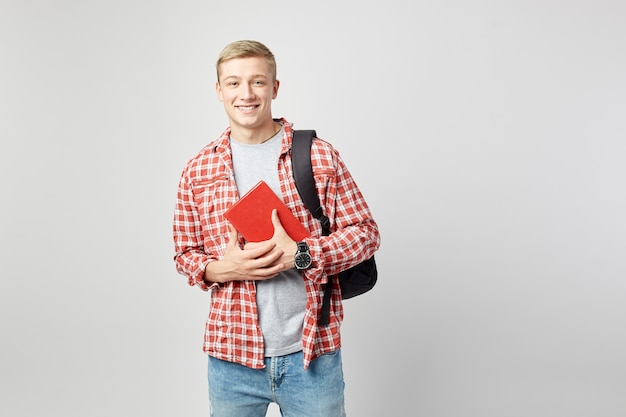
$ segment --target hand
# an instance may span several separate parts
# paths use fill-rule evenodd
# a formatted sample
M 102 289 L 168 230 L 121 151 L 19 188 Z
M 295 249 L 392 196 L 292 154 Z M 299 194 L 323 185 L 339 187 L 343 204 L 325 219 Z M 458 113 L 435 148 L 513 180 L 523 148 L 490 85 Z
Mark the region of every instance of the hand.
M 227 244 L 224 256 L 222 259 L 210 262 L 205 269 L 205 280 L 212 282 L 224 282 L 238 280 L 264 280 L 273 278 L 281 271 L 287 269 L 285 265 L 279 261 L 284 255 L 282 250 L 278 248 L 273 238 L 263 242 L 259 242 L 251 247 L 246 246 L 242 250 L 238 244 L 238 232 L 231 224 L 229 227 L 229 240 Z M 275 219 L 279 220 L 277 214 Z
M 272 222 L 274 229 L 274 233 L 271 239 L 263 242 L 248 242 L 244 247 L 245 250 L 250 249 L 258 249 L 262 246 L 272 243 L 274 248 L 282 253 L 280 257 L 276 261 L 273 265 L 283 265 L 281 271 L 289 269 L 294 267 L 294 259 L 297 248 L 297 244 L 286 232 L 281 223 L 276 209 L 274 209 L 271 215 Z

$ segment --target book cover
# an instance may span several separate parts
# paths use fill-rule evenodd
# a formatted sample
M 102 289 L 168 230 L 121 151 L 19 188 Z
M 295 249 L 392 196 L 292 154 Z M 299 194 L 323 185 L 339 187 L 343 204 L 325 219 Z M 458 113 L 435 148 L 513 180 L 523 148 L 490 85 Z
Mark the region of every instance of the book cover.
M 273 209 L 277 209 L 279 218 L 283 227 L 290 237 L 295 241 L 300 241 L 309 236 L 309 233 L 283 202 L 264 181 L 260 181 L 255 186 L 246 193 L 234 204 L 225 212 L 225 216 L 244 238 L 250 242 L 257 242 L 267 240 L 273 236 L 274 228 L 271 219 L 271 214 Z

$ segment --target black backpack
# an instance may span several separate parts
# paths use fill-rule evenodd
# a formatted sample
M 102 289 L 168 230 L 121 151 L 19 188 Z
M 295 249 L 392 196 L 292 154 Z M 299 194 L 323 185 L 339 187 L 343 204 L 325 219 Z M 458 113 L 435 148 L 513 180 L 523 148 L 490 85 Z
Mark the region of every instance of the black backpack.
M 330 235 L 330 219 L 325 216 L 317 195 L 311 161 L 311 144 L 316 134 L 316 130 L 294 130 L 292 145 L 292 166 L 295 183 L 301 198 L 313 216 L 321 222 L 323 236 Z M 372 289 L 377 281 L 377 269 L 374 256 L 338 274 L 342 295 L 342 299 L 348 299 L 362 294 Z M 325 326 L 329 321 L 329 310 L 332 285 L 332 279 L 330 275 L 324 290 L 324 296 L 320 318 L 320 325 Z

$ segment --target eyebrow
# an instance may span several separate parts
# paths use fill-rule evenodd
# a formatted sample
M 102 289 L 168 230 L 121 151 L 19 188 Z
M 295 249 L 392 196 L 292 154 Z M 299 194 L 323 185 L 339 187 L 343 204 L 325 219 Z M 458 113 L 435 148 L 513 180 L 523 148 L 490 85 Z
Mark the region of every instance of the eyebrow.
M 229 79 L 236 79 L 238 80 L 244 77 L 234 75 L 230 75 L 222 78 L 225 81 Z M 255 74 L 250 77 L 250 78 L 254 79 L 255 78 L 266 78 L 264 79 L 270 78 L 263 74 Z

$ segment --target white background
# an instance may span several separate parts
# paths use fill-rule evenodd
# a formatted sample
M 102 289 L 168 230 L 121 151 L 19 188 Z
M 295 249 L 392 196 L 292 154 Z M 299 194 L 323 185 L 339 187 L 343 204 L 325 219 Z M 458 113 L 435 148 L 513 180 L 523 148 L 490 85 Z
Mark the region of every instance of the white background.
M 340 151 L 366 197 L 381 228 L 382 246 L 377 256 L 381 281 L 373 292 L 345 303 L 344 344 L 347 410 L 350 416 L 507 417 L 624 417 L 626 411 L 626 3 L 621 0 L 500 1 L 268 2 L 146 1 L 0 1 L 0 182 L 2 199 L 0 223 L 0 416 L 207 416 L 206 358 L 200 350 L 208 297 L 174 271 L 171 227 L 177 182 L 185 162 L 226 127 L 226 116 L 214 93 L 214 62 L 225 43 L 247 37 L 265 42 L 277 56 L 281 87 L 273 115 L 286 117 L 297 128 L 313 128 Z

